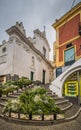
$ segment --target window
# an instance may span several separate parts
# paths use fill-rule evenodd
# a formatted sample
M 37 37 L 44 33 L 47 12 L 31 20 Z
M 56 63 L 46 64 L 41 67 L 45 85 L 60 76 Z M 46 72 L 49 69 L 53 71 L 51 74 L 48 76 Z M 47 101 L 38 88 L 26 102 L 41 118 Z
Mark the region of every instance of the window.
M 61 68 L 57 68 L 56 71 L 56 77 L 58 77 L 62 72 L 62 68 L 60 67 Z
M 3 53 L 6 52 L 6 47 L 3 47 L 2 50 Z
M 33 38 L 34 39 L 36 39 L 35 35 Z
M 68 48 L 72 46 L 72 43 L 70 43 L 66 45 L 66 48 Z
M 32 66 L 36 65 L 35 64 L 35 59 L 33 55 L 32 57 Z
M 46 50 L 44 46 L 43 48 L 43 54 L 45 58 L 46 56 Z
M 73 63 L 74 63 L 75 59 L 75 52 L 74 48 L 75 47 L 71 48 L 65 51 L 64 54 L 65 66 L 70 65 Z
M 42 77 L 42 83 L 45 84 L 45 82 L 46 72 L 47 71 L 43 70 Z

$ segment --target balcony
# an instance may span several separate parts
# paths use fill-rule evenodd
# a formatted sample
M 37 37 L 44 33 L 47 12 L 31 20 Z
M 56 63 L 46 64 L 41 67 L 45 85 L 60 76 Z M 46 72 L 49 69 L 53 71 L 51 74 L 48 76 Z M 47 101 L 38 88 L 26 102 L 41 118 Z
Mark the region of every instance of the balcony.
M 80 21 L 78 25 L 79 29 L 79 34 L 81 37 L 81 23 Z
M 65 61 L 65 66 L 67 66 L 72 65 L 75 61 L 76 60 L 71 60 L 66 62 Z

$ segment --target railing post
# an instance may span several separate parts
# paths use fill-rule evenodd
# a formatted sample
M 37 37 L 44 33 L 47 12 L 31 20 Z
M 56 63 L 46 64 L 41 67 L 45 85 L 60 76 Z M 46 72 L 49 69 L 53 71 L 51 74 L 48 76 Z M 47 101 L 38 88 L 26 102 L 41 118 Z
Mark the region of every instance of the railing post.
M 18 112 L 18 119 L 20 119 L 20 112 Z
M 44 121 L 44 114 L 42 114 L 42 121 Z
M 56 120 L 57 118 L 57 114 L 55 112 L 53 115 L 53 120 Z
M 9 117 L 11 117 L 11 111 L 9 111 Z

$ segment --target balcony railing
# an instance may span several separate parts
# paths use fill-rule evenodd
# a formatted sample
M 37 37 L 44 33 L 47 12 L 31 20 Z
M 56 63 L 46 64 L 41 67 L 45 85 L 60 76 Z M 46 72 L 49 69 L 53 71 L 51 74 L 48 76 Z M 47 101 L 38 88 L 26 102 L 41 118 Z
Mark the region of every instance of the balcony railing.
M 65 62 L 65 66 L 72 65 L 75 61 L 76 60 L 72 60 Z

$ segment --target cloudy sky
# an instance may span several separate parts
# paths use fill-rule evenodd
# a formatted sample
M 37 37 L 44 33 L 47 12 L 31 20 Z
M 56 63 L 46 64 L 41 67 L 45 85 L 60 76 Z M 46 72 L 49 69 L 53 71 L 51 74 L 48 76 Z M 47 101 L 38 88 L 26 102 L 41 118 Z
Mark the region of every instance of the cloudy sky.
M 55 41 L 55 31 L 52 27 L 51 25 L 55 22 L 55 19 L 58 19 L 63 15 L 70 10 L 72 6 L 73 0 L 0 0 L 0 43 L 4 40 L 8 40 L 8 36 L 5 31 L 5 30 L 14 25 L 15 25 L 16 21 L 22 22 L 20 21 L 22 21 L 26 30 L 26 33 L 29 38 L 29 36 L 33 37 L 33 30 L 37 29 L 38 27 L 42 32 L 44 29 L 44 25 L 46 29 L 47 38 L 49 42 L 52 51 L 53 46 L 53 42 Z M 81 0 L 75 0 L 73 6 L 74 6 L 81 1 Z M 51 50 L 50 57 L 52 60 L 53 54 Z

